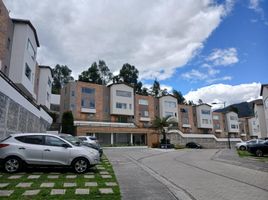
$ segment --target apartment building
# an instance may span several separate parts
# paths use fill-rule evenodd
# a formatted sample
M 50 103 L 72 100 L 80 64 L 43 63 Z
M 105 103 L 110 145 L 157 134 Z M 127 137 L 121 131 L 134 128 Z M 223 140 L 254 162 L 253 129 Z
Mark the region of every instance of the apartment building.
M 114 84 L 107 86 L 83 82 L 77 81 L 67 83 L 61 91 L 61 97 L 60 112 L 62 116 L 64 111 L 71 110 L 74 117 L 74 124 L 76 128 L 76 135 L 95 135 L 102 144 L 111 145 L 129 144 L 130 145 L 148 145 L 150 146 L 158 141 L 158 135 L 156 134 L 154 129 L 150 128 L 151 122 L 155 115 L 155 110 L 158 110 L 157 105 L 157 100 L 152 97 L 148 96 L 135 95 L 134 92 L 133 87 L 122 83 L 118 84 Z
M 178 126 L 179 130 L 180 130 L 184 133 L 190 133 L 194 132 L 192 131 L 194 127 L 193 112 L 193 107 L 190 105 L 178 104 L 178 117 L 179 121 L 178 122 Z
M 230 111 L 226 113 L 225 112 L 226 120 L 227 131 L 230 137 L 240 137 L 239 133 L 239 129 L 238 114 L 236 112 Z
M 212 133 L 213 128 L 212 119 L 212 113 L 211 106 L 207 104 L 199 104 L 201 105 L 197 105 L 193 106 L 193 112 L 194 124 L 193 133 L 204 133 L 204 134 L 208 133 Z
M 219 138 L 223 138 L 228 137 L 227 131 L 226 128 L 225 118 L 225 114 L 221 112 L 213 112 L 212 115 L 213 124 L 213 128 L 215 136 Z
M 163 96 L 159 97 L 159 105 L 160 117 L 168 117 L 168 116 L 173 118 L 174 119 L 178 122 L 178 107 L 177 100 L 174 96 L 170 95 L 165 95 L 167 96 Z
M 261 91 L 260 96 L 262 96 L 263 100 L 263 105 L 265 118 L 266 130 L 266 134 L 264 133 L 263 135 L 264 137 L 268 137 L 268 84 L 263 84 L 261 87 Z

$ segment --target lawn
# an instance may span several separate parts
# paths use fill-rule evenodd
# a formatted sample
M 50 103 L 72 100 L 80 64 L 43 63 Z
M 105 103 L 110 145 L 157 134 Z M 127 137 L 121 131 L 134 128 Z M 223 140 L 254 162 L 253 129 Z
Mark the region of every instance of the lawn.
M 252 154 L 247 151 L 245 151 L 237 150 L 237 152 L 240 157 L 253 159 L 255 160 L 264 162 L 268 162 L 268 157 L 267 155 L 262 157 L 256 157 L 256 156 Z
M 0 199 L 6 199 L 13 200 L 18 199 L 22 200 L 49 199 L 65 199 L 63 200 L 72 199 L 77 199 L 81 200 L 86 199 L 97 199 L 102 200 L 106 199 L 113 200 L 120 200 L 120 190 L 113 171 L 112 166 L 106 158 L 103 158 L 100 164 L 92 168 L 85 174 L 75 174 L 70 169 L 54 168 L 43 168 L 45 169 L 30 168 L 22 172 L 14 174 L 8 174 L 1 171 L 0 174 Z M 33 195 L 25 195 L 25 191 L 37 190 L 39 194 Z M 64 191 L 64 194 L 51 195 L 56 189 L 59 193 Z M 9 191 L 13 193 L 9 196 L 4 196 L 4 193 Z M 75 194 L 80 192 L 85 194 Z

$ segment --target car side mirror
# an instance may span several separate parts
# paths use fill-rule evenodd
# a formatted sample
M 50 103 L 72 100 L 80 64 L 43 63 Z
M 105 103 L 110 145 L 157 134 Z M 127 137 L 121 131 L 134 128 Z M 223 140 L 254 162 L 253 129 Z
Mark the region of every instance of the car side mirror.
M 71 146 L 69 145 L 65 143 L 66 144 L 62 144 L 62 147 L 67 148 L 69 148 Z

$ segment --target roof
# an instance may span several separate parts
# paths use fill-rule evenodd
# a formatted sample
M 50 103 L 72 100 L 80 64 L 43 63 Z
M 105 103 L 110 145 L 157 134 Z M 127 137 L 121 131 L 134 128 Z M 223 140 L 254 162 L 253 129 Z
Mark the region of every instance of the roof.
M 256 105 L 263 105 L 263 103 L 262 99 L 258 99 L 253 101 L 252 100 L 253 106 Z
M 52 69 L 50 66 L 39 65 L 39 68 L 48 69 L 52 72 L 51 73 L 52 77 L 54 77 Z
M 40 44 L 38 38 L 37 33 L 35 28 L 30 21 L 31 20 L 20 19 L 16 19 L 12 18 L 13 23 L 15 23 L 28 24 L 31 28 L 33 30 L 36 41 L 37 46 L 40 47 Z
M 198 105 L 193 105 L 197 107 L 198 106 L 206 105 L 210 107 L 212 107 L 212 106 L 206 103 L 202 103 Z
M 121 82 L 117 83 L 113 83 L 109 85 L 106 86 L 108 87 L 112 87 L 110 86 L 116 85 L 123 84 L 128 86 L 132 88 L 134 88 L 132 85 L 124 82 Z
M 260 96 L 264 95 L 263 94 L 263 91 L 264 87 L 268 87 L 268 84 L 263 84 L 261 85 L 261 89 Z
M 167 97 L 165 96 L 170 96 L 177 99 L 174 95 L 170 94 L 166 94 L 168 95 L 164 95 L 157 98 Z

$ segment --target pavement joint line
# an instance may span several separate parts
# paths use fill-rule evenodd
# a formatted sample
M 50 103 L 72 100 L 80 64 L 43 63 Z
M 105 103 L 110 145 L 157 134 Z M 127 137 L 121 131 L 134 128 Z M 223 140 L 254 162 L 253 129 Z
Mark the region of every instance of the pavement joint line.
M 130 160 L 152 176 L 161 183 L 165 185 L 170 191 L 176 199 L 181 200 L 181 199 L 186 200 L 197 200 L 196 198 L 192 196 L 189 192 L 182 188 L 177 185 L 171 181 L 167 179 L 149 167 L 137 161 L 133 158 L 130 156 L 124 156 L 126 157 L 130 159 Z M 160 156 L 162 154 L 161 152 Z
M 203 168 L 199 167 L 193 165 L 180 160 L 178 160 L 175 158 L 174 160 L 177 162 L 179 162 L 185 165 L 198 169 L 202 171 L 204 171 L 215 175 L 229 179 L 233 181 L 234 181 L 248 185 L 262 190 L 268 192 L 268 190 L 264 188 L 262 188 L 258 186 L 248 183 L 244 181 L 239 180 L 235 178 L 234 178 L 221 174 L 211 171 L 208 170 Z

